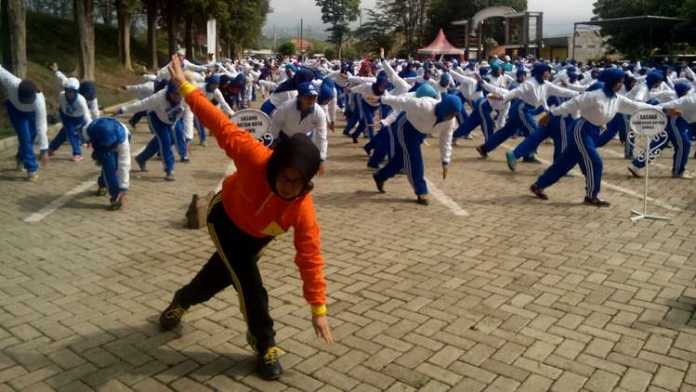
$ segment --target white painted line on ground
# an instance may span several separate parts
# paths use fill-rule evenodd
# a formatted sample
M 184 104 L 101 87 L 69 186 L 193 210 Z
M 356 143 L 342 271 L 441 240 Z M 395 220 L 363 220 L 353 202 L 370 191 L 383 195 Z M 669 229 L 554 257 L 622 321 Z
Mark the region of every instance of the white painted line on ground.
M 236 167 L 233 161 L 230 161 L 225 170 L 225 174 L 221 180 L 218 183 L 216 187 L 214 192 L 217 193 L 222 189 L 222 186 L 225 179 L 227 177 L 236 171 Z
M 463 209 L 452 199 L 448 196 L 435 185 L 426 178 L 426 182 L 428 186 L 430 192 L 438 201 L 444 205 L 449 208 L 452 213 L 457 216 L 468 216 L 470 215 L 467 211 Z
M 633 191 L 611 183 L 602 180 L 601 185 L 607 188 L 639 199 L 643 199 L 643 194 L 638 192 Z M 677 212 L 680 211 L 684 211 L 680 208 L 676 207 L 657 199 L 648 196 L 647 200 L 652 203 L 668 210 Z M 584 177 L 580 171 L 576 169 L 575 169 L 570 172 L 575 176 L 578 177 Z M 537 159 L 549 167 L 552 163 L 542 158 L 540 158 L 537 154 Z M 501 144 L 509 149 L 515 148 L 506 143 Z M 620 155 L 623 157 L 623 154 Z
M 66 204 L 78 194 L 88 189 L 96 183 L 98 176 L 97 178 L 86 181 L 80 184 L 67 192 L 57 199 L 54 200 L 40 210 L 30 215 L 24 219 L 24 222 L 29 223 L 35 223 L 39 222 Z M 131 155 L 135 156 L 141 153 L 146 148 L 146 144 L 136 152 Z
M 49 215 L 51 214 L 71 200 L 74 196 L 88 189 L 96 184 L 96 178 L 86 181 L 75 187 L 57 199 L 54 200 L 46 206 L 37 212 L 32 214 L 23 220 L 28 223 L 35 223 L 39 222 Z

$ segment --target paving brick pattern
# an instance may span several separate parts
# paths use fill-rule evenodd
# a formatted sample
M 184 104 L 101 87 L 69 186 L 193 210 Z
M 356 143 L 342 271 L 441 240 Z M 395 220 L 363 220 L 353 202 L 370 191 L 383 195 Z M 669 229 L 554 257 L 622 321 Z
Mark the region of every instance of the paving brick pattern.
M 253 374 L 254 360 L 245 344 L 245 326 L 232 289 L 187 313 L 182 330 L 163 333 L 157 329 L 156 319 L 176 289 L 192 278 L 214 249 L 205 231 L 183 229 L 184 214 L 193 193 L 207 193 L 219 182 L 229 161 L 216 146 L 192 147 L 192 163 L 176 165 L 177 183 L 165 183 L 155 160 L 147 173 L 133 173 L 129 207 L 122 212 L 105 212 L 107 200 L 92 195 L 94 189 L 82 193 L 39 223 L 27 224 L 21 220 L 82 183 L 96 178 L 97 168 L 88 161 L 71 163 L 65 146 L 35 184 L 25 183 L 7 151 L 0 162 L 0 391 L 204 391 L 215 390 L 234 391 L 416 391 L 696 391 L 696 321 L 692 318 L 696 299 L 696 183 L 671 179 L 667 169 L 656 167 L 650 195 L 683 210 L 675 213 L 652 205 L 653 211 L 671 217 L 672 221 L 630 223 L 630 209 L 642 206 L 638 198 L 605 188 L 602 195 L 614 204 L 608 210 L 581 206 L 585 186 L 581 177 L 567 178 L 549 190 L 549 203 L 530 198 L 527 188 L 544 166 L 521 164 L 514 175 L 505 166 L 503 148 L 481 161 L 473 148 L 478 140 L 460 142 L 447 181 L 441 181 L 435 138 L 425 148 L 427 178 L 471 215 L 462 218 L 437 201 L 427 208 L 415 204 L 404 175 L 388 182 L 386 195 L 375 193 L 362 150 L 337 134 L 331 135 L 327 175 L 316 181 L 315 197 L 321 226 L 335 345 L 325 346 L 314 337 L 301 291 L 290 234 L 270 244 L 260 264 L 269 295 L 286 373 L 279 382 L 263 382 Z M 641 181 L 628 178 L 624 160 L 605 152 L 605 181 L 641 193 Z M 137 130 L 135 151 L 149 138 L 144 128 Z M 549 160 L 552 146 L 543 144 L 539 154 Z M 607 148 L 617 154 L 622 148 L 614 142 Z M 670 151 L 659 162 L 670 165 Z

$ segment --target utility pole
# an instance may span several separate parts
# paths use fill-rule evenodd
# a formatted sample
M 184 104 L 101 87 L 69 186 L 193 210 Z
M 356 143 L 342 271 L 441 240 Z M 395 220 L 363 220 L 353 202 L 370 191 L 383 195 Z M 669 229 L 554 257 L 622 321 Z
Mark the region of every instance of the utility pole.
M 303 56 L 303 18 L 301 18 L 300 21 L 300 38 L 299 42 L 300 50 L 300 57 L 302 60 Z

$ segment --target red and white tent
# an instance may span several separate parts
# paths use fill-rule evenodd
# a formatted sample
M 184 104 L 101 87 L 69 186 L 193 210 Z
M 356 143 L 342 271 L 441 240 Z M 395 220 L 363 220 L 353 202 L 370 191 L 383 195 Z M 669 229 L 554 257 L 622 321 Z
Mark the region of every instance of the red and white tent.
M 435 39 L 427 46 L 418 50 L 418 54 L 433 55 L 463 55 L 465 54 L 464 50 L 457 48 L 450 43 L 447 39 L 442 29 L 440 29 Z

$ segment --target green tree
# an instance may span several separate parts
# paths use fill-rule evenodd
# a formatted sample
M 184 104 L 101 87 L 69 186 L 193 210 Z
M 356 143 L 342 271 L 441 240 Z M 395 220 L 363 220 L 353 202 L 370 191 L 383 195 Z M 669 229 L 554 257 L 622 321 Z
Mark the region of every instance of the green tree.
M 295 46 L 292 42 L 288 41 L 278 46 L 277 51 L 279 55 L 284 56 L 290 56 L 294 55 L 296 51 L 296 47 Z
M 315 0 L 317 6 L 321 7 L 322 17 L 322 21 L 330 26 L 327 30 L 330 34 L 329 42 L 336 44 L 336 51 L 340 59 L 343 42 L 350 31 L 349 24 L 357 20 L 360 13 L 360 0 Z
M 368 18 L 366 22 L 355 31 L 355 35 L 359 42 L 359 46 L 365 51 L 374 55 L 378 55 L 382 47 L 386 53 L 391 51 L 395 43 L 395 26 L 390 17 L 385 13 L 372 10 L 367 10 Z
M 638 58 L 652 55 L 659 49 L 667 53 L 671 52 L 672 44 L 676 42 L 695 43 L 696 39 L 693 23 L 668 23 L 650 26 L 644 24 L 626 23 L 617 23 L 601 27 L 601 34 L 607 37 L 610 46 L 631 58 Z M 692 21 L 696 21 L 696 12 L 694 8 L 696 1 L 692 0 L 597 0 L 594 4 L 594 13 L 597 18 L 604 19 L 631 16 L 652 15 L 674 17 L 690 17 Z

